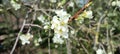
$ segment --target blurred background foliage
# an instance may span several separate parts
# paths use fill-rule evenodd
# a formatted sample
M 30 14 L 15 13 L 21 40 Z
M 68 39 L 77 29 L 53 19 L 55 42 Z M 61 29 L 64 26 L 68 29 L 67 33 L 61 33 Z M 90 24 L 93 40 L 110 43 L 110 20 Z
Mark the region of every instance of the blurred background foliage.
M 0 54 L 9 54 L 13 46 L 17 35 L 22 25 L 24 18 L 25 20 L 26 15 L 29 10 L 32 10 L 32 12 L 28 14 L 27 23 L 30 23 L 39 25 L 43 28 L 33 27 L 31 27 L 31 29 L 30 34 L 31 32 L 34 36 L 34 40 L 31 41 L 31 44 L 27 45 L 22 45 L 20 40 L 19 40 L 15 49 L 14 54 L 48 54 L 49 49 L 49 45 L 48 47 L 49 43 L 50 45 L 51 54 L 67 54 L 67 50 L 69 49 L 71 50 L 71 54 L 95 54 L 96 50 L 101 48 L 104 49 L 107 54 L 111 52 L 113 54 L 120 54 L 120 15 L 120 6 L 112 6 L 112 2 L 118 0 L 91 0 L 92 4 L 87 8 L 84 10 L 89 10 L 93 11 L 93 18 L 90 19 L 85 17 L 82 23 L 80 21 L 80 17 L 78 17 L 78 20 L 76 19 L 69 22 L 69 40 L 68 40 L 70 46 L 68 48 L 66 44 L 54 44 L 52 40 L 52 38 L 54 35 L 53 30 L 49 29 L 43 29 L 44 24 L 37 19 L 32 19 L 38 17 L 41 15 L 42 15 L 47 19 L 46 21 L 50 22 L 50 19 L 51 21 L 53 15 L 55 15 L 52 10 L 64 8 L 67 12 L 73 16 L 77 11 L 83 7 L 87 0 L 56 0 L 56 2 L 52 2 L 52 0 L 14 0 L 16 3 L 21 4 L 21 8 L 17 10 L 15 10 L 12 6 L 10 2 L 12 0 L 0 0 Z M 34 41 L 35 39 L 39 38 L 39 35 L 42 39 L 42 43 L 41 41 L 38 46 L 35 46 Z M 29 30 L 29 26 L 25 26 L 25 27 L 22 33 L 25 34 Z M 73 7 L 69 7 L 68 5 L 71 1 L 74 2 L 75 5 Z M 78 3 L 76 3 L 81 1 L 85 1 L 84 2 Z M 74 30 L 74 34 L 70 33 Z M 33 7 L 35 6 L 36 3 L 37 5 L 37 7 Z M 34 13 L 36 13 L 36 16 L 34 16 Z M 37 11 L 34 9 L 38 9 Z M 48 24 L 49 26 L 52 24 Z M 50 39 L 50 41 L 47 40 Z M 98 41 L 96 40 L 97 38 L 98 40 Z M 84 4 L 81 4 L 82 3 Z

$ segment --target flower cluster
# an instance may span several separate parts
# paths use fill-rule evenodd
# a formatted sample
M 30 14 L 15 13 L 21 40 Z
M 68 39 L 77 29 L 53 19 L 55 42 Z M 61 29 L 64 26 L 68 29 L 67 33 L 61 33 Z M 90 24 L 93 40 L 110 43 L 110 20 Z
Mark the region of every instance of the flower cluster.
M 38 17 L 36 18 L 43 23 L 45 22 L 45 17 L 42 15 L 41 15 Z
M 116 6 L 120 7 L 120 1 L 113 1 L 112 4 L 112 6 Z
M 75 20 L 79 20 L 80 24 L 81 23 L 85 20 L 83 19 L 86 18 L 92 19 L 93 17 L 93 12 L 91 10 L 87 11 L 86 10 L 81 14 L 80 14 L 78 18 Z
M 51 22 L 52 26 L 51 24 L 51 29 L 54 29 L 54 33 L 55 33 L 53 38 L 53 42 L 56 43 L 60 43 L 61 45 L 64 41 L 63 38 L 66 38 L 64 39 L 68 38 L 68 22 L 70 15 L 71 14 L 67 14 L 67 12 L 62 9 L 63 10 L 57 10 L 54 12 L 58 15 L 54 16 L 53 17 L 53 18 Z
M 34 42 L 35 46 L 39 46 L 39 42 L 42 42 L 42 40 L 40 36 L 39 38 L 34 40 Z
M 21 5 L 17 3 L 13 0 L 10 1 L 12 2 L 10 2 L 14 9 L 17 10 L 21 8 Z
M 49 29 L 49 24 L 50 24 L 45 18 L 43 15 L 41 15 L 38 17 L 36 18 L 45 26 L 42 28 L 46 29 Z
M 91 10 L 87 11 L 86 10 L 79 16 L 86 18 L 91 18 L 89 19 L 93 18 L 93 12 Z
M 21 42 L 22 40 L 22 45 L 23 45 L 27 44 L 25 43 L 30 44 L 30 41 L 29 41 L 32 37 L 33 39 L 33 35 L 32 35 L 29 33 L 25 34 L 22 34 L 20 37 Z

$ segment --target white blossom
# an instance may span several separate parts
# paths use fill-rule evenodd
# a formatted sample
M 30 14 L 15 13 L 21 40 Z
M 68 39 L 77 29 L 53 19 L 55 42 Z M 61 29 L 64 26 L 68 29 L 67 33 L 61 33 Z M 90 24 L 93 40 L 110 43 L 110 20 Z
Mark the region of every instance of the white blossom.
M 54 43 L 58 43 L 63 44 L 64 42 L 64 41 L 60 36 L 59 34 L 55 34 L 54 38 L 53 36 L 53 41 Z
M 108 54 L 112 54 L 112 52 L 108 52 Z
M 116 6 L 116 2 L 114 0 L 112 3 L 112 6 Z
M 71 34 L 75 34 L 75 31 L 73 30 L 72 29 Z
M 39 43 L 35 38 L 34 42 L 35 46 L 39 46 Z
M 65 38 L 65 39 L 68 38 L 68 22 L 70 15 L 71 14 L 67 14 L 67 12 L 62 9 L 63 10 L 57 10 L 54 12 L 58 15 L 56 16 L 57 15 L 53 16 L 53 18 L 51 22 L 52 26 L 51 24 L 51 29 L 54 29 L 55 37 L 54 35 L 53 42 L 57 43 L 55 42 L 59 43 L 63 42 L 65 41 L 61 39 Z M 61 40 L 58 40 L 56 39 L 60 39 Z M 60 37 L 57 37 L 58 36 Z M 59 41 L 60 41 L 61 42 L 59 42 Z
M 74 7 L 74 2 L 70 2 L 69 5 L 70 7 Z
M 30 44 L 30 43 L 29 39 L 33 37 L 34 36 L 29 33 L 25 34 L 22 34 L 20 37 L 21 42 L 22 40 L 22 45 L 25 45 L 26 43 L 29 44 Z
M 58 45 L 55 45 L 55 48 L 58 48 Z
M 50 0 L 50 2 L 54 3 L 58 2 L 55 0 Z
M 17 10 L 21 8 L 21 5 L 17 3 L 13 0 L 10 1 L 12 2 L 10 2 L 14 9 Z
M 42 15 L 41 15 L 38 17 L 36 18 L 43 23 L 45 22 L 45 17 Z
M 51 22 L 52 26 L 51 25 L 51 29 L 54 29 L 59 26 L 60 22 L 61 21 L 59 21 L 57 16 L 54 16 Z
M 42 28 L 47 29 L 50 27 L 47 25 L 46 25 Z
M 98 54 L 105 54 L 105 51 L 101 49 L 99 49 L 95 52 Z
M 51 23 L 47 21 L 43 15 L 40 15 L 40 16 L 36 18 L 42 23 L 43 27 L 43 29 L 49 29 L 49 24 Z
M 71 15 L 67 14 L 67 12 L 62 9 L 60 10 L 56 10 L 55 12 L 57 15 L 58 16 L 61 18 L 67 18 L 65 17 L 69 18 L 70 16 Z
M 89 19 L 93 18 L 93 12 L 91 11 L 85 11 L 86 15 L 84 16 L 87 18 L 91 18 Z
M 38 42 L 42 42 L 41 36 L 38 40 Z
M 85 18 L 87 18 L 92 19 L 93 17 L 93 12 L 91 10 L 87 11 L 86 10 L 81 14 L 80 14 L 78 18 L 75 20 L 78 20 L 80 24 L 83 23 Z
M 39 38 L 34 40 L 34 42 L 35 46 L 39 46 L 39 42 L 42 42 L 42 40 L 40 36 Z
M 113 1 L 112 4 L 112 6 L 116 6 L 120 7 L 120 1 Z

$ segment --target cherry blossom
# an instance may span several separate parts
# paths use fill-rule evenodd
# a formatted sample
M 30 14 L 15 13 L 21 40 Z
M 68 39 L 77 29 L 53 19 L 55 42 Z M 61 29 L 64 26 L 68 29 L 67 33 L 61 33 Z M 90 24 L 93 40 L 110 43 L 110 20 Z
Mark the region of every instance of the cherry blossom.
M 51 24 L 51 29 L 55 29 L 54 30 L 55 35 L 54 33 L 55 36 L 53 37 L 53 41 L 54 43 L 58 43 L 62 44 L 64 42 L 63 38 L 64 39 L 68 38 L 68 30 L 69 32 L 68 26 L 68 22 L 70 15 L 71 14 L 69 14 L 65 11 L 62 9 L 61 10 L 57 10 L 54 12 L 58 15 L 53 16 L 53 18 L 51 22 L 52 26 Z M 58 39 L 59 39 L 59 40 L 58 41 Z
M 27 44 L 25 43 L 30 44 L 30 40 L 29 42 L 30 38 L 34 38 L 32 37 L 34 36 L 29 33 L 25 34 L 22 34 L 20 37 L 21 42 L 22 40 L 22 45 L 23 45 Z
M 21 8 L 21 5 L 17 3 L 13 0 L 10 1 L 10 2 L 14 9 L 17 10 Z

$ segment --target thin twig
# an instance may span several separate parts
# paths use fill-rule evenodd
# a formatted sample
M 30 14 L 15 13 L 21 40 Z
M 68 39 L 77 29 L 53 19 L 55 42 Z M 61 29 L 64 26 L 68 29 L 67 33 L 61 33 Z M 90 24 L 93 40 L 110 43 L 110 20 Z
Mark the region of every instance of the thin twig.
M 54 12 L 56 10 L 54 9 L 46 9 L 40 8 L 42 9 L 36 9 L 36 11 L 42 11 L 40 10 L 45 11 L 49 11 Z
M 51 18 L 51 16 L 46 12 L 47 11 L 41 10 L 44 14 Z
M 48 47 L 48 53 L 51 54 L 50 43 L 50 38 L 48 38 L 48 45 L 49 49 Z M 50 29 L 49 32 L 48 36 L 50 37 Z
M 88 3 L 92 1 L 90 0 L 88 0 L 87 4 L 85 4 L 83 8 L 82 8 L 76 13 L 71 17 L 70 16 L 69 22 L 78 17 L 80 13 L 81 13 L 88 7 L 89 7 L 90 4 Z
M 104 13 L 106 14 L 103 14 L 100 18 L 98 22 L 97 27 L 95 38 L 95 42 L 94 46 L 96 49 L 96 46 L 98 43 L 99 34 L 101 22 L 104 17 L 106 16 L 107 12 Z
M 26 20 L 28 17 L 28 15 L 31 11 L 32 10 L 28 11 L 26 15 L 21 28 L 17 36 L 16 40 L 12 49 L 10 53 L 10 54 L 14 54 L 13 53 L 16 47 L 17 43 L 19 39 L 19 37 L 23 30 L 26 22 Z
M 66 41 L 67 53 L 67 54 L 71 54 L 71 48 L 69 39 L 66 40 Z
M 38 5 L 35 3 L 39 0 L 35 0 L 33 4 L 33 8 L 34 12 L 31 24 L 33 24 L 33 23 L 36 18 L 36 9 L 38 9 Z M 31 29 L 30 25 L 29 28 L 27 32 L 28 33 L 29 33 Z M 32 9 L 31 8 L 31 10 L 32 10 Z
M 26 19 L 25 21 L 24 19 L 23 24 L 17 36 L 16 40 L 12 49 L 10 53 L 10 54 L 14 54 L 13 53 L 16 47 L 17 43 L 19 39 L 19 37 L 21 33 L 22 32 L 26 22 Z
M 106 21 L 107 26 L 106 28 L 107 30 L 106 31 L 106 35 L 107 39 L 106 37 L 107 45 L 107 50 L 108 48 L 107 52 L 113 51 L 111 49 L 110 40 L 111 42 L 109 35 L 109 31 L 107 19 Z
M 88 51 L 82 43 L 80 43 L 82 47 L 86 53 L 86 54 L 90 54 L 89 53 Z
M 42 27 L 36 24 L 25 24 L 25 26 L 30 26 L 42 28 Z

